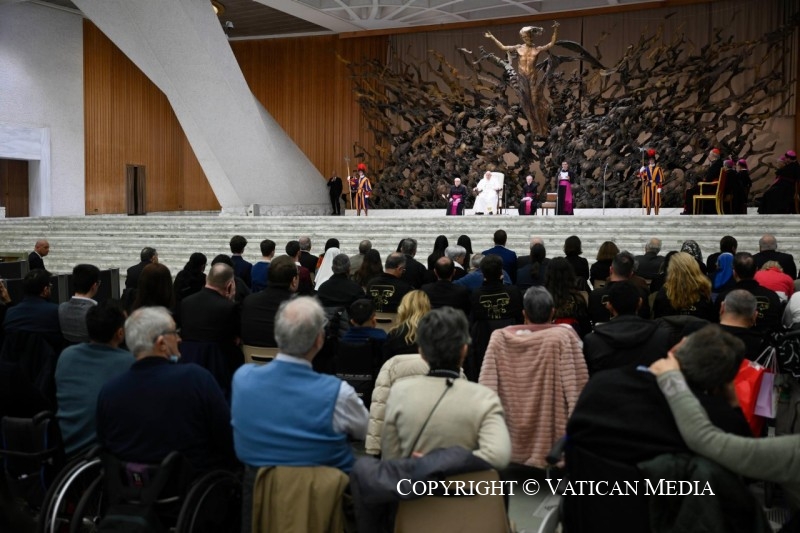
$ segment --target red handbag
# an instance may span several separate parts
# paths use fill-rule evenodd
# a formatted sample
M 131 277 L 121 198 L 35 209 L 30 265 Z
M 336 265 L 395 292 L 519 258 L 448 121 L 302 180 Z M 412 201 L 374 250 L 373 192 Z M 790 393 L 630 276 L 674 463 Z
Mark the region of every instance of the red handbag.
M 755 414 L 756 405 L 765 368 L 757 363 L 746 359 L 741 362 L 740 368 L 734 380 L 735 389 L 739 404 L 754 436 L 760 436 L 763 428 L 764 420 L 763 418 Z

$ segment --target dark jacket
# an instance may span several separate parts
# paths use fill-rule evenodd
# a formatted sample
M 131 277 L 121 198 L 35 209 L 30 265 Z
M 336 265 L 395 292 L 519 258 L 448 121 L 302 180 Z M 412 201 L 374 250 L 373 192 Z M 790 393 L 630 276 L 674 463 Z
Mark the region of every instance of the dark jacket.
M 317 296 L 324 307 L 349 307 L 355 300 L 366 297 L 360 285 L 349 279 L 347 274 L 342 273 L 333 275 L 320 286 L 317 291 Z
M 241 255 L 231 255 L 231 259 L 233 263 L 235 276 L 236 276 L 242 279 L 249 288 L 251 284 L 251 276 L 252 264 L 244 259 Z
M 274 330 L 275 316 L 281 303 L 293 297 L 295 293 L 291 292 L 288 288 L 268 285 L 264 290 L 250 295 L 244 301 L 242 305 L 241 330 L 241 339 L 243 344 L 259 346 L 273 347 L 277 346 L 274 336 Z
M 590 318 L 595 325 L 609 321 L 611 317 L 609 312 L 605 305 L 608 301 L 608 293 L 611 287 L 618 281 L 608 282 L 604 287 L 593 290 L 589 295 L 588 309 Z M 649 319 L 651 315 L 649 303 L 649 293 L 644 289 L 636 285 L 642 299 L 642 303 L 638 313 L 641 318 Z
M 600 371 L 624 366 L 649 365 L 656 360 L 665 357 L 672 346 L 667 332 L 659 329 L 655 322 L 633 315 L 622 315 L 602 324 L 597 325 L 594 331 L 584 338 L 584 355 L 590 375 Z
M 777 261 L 781 266 L 784 273 L 788 275 L 793 279 L 797 279 L 797 271 L 795 262 L 793 256 L 790 254 L 780 252 L 773 250 L 765 251 L 753 255 L 757 269 L 761 269 L 764 264 L 769 261 Z
M 307 251 L 300 251 L 299 263 L 308 270 L 310 274 L 314 274 L 317 268 L 318 258 Z
M 410 255 L 406 254 L 405 257 L 406 262 L 405 266 L 405 270 L 402 275 L 401 279 L 408 283 L 415 289 L 419 289 L 425 281 L 427 270 L 425 266 Z
M 430 283 L 422 286 L 421 290 L 427 294 L 430 300 L 432 309 L 448 306 L 464 311 L 466 317 L 470 317 L 470 291 L 465 287 L 454 284 L 450 281 L 446 280 L 437 280 L 436 282 Z
M 29 254 L 28 259 L 29 270 L 40 269 L 44 270 L 45 268 L 44 262 L 37 252 L 34 251 Z
M 512 284 L 516 282 L 517 270 L 517 254 L 512 250 L 500 245 L 495 245 L 495 246 L 482 252 L 483 256 L 492 255 L 496 255 L 502 258 L 503 264 L 503 269 L 511 278 L 511 282 Z
M 181 336 L 184 341 L 199 341 L 223 343 L 232 343 L 239 336 L 240 328 L 240 310 L 239 306 L 212 289 L 204 287 L 202 290 L 183 299 L 181 303 Z
M 656 277 L 659 271 L 660 267 L 664 260 L 664 256 L 660 256 L 655 252 L 646 252 L 644 255 L 636 256 L 635 260 L 638 264 L 636 273 L 643 278 L 652 280 Z
M 758 315 L 756 320 L 755 327 L 759 332 L 766 333 L 780 329 L 783 312 L 783 307 L 778 296 L 775 292 L 760 285 L 753 279 L 741 280 L 737 282 L 726 291 L 719 293 L 716 300 L 716 313 L 718 318 L 721 304 L 730 291 L 740 289 L 750 292 L 756 298 L 757 304 Z
M 387 273 L 383 273 L 370 281 L 367 287 L 366 292 L 367 296 L 373 298 L 377 312 L 396 312 L 402 298 L 414 288 L 405 281 Z

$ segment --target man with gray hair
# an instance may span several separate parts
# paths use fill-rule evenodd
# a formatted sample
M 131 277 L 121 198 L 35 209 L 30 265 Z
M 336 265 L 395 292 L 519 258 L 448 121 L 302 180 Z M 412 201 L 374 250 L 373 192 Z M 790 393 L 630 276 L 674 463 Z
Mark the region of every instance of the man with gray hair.
M 355 301 L 364 297 L 364 292 L 360 285 L 349 279 L 349 275 L 351 267 L 350 260 L 347 255 L 342 253 L 335 256 L 332 262 L 332 276 L 318 287 L 317 296 L 324 307 L 348 307 Z
M 408 283 L 415 289 L 419 289 L 424 282 L 427 270 L 426 266 L 416 260 L 415 256 L 417 252 L 417 240 L 412 238 L 405 238 L 401 244 L 401 251 L 405 256 L 406 261 L 405 268 L 401 278 Z
M 634 257 L 637 264 L 636 274 L 641 277 L 647 280 L 652 280 L 657 276 L 664 257 L 658 255 L 661 249 L 662 243 L 661 239 L 655 238 L 651 238 L 645 246 L 645 254 Z
M 445 250 L 445 256 L 449 258 L 454 264 L 454 268 L 453 281 L 460 279 L 468 274 L 464 267 L 464 263 L 467 253 L 465 247 L 458 245 L 450 245 Z
M 372 244 L 370 240 L 365 239 L 360 242 L 358 249 L 358 254 L 349 257 L 350 261 L 350 265 L 351 279 L 353 274 L 359 270 L 363 262 L 364 256 L 368 251 L 372 249 Z
M 288 465 L 295 466 L 328 466 L 342 469 L 347 472 L 352 468 L 354 457 L 347 436 L 360 440 L 365 438 L 368 420 L 368 413 L 352 386 L 334 376 L 315 372 L 312 367 L 312 361 L 322 347 L 325 340 L 325 314 L 320 304 L 312 297 L 299 297 L 282 303 L 276 317 L 275 336 L 279 350 L 277 357 L 267 365 L 246 364 L 236 371 L 233 379 L 232 416 L 235 450 L 240 460 L 253 469 L 266 466 Z
M 144 307 L 135 311 L 125 322 L 125 341 L 136 360 L 129 370 L 108 381 L 100 391 L 97 402 L 97 442 L 121 460 L 142 463 L 158 463 L 173 451 L 179 451 L 200 472 L 234 464 L 234 459 L 229 407 L 217 382 L 207 370 L 195 364 L 173 364 L 179 356 L 178 344 L 182 341 L 169 311 L 162 307 Z
M 545 459 L 553 443 L 565 433 L 567 421 L 589 376 L 583 356 L 581 340 L 570 325 L 551 323 L 555 311 L 552 296 L 544 287 L 532 286 L 523 295 L 524 325 L 509 326 L 492 332 L 484 357 L 479 382 L 496 391 L 501 399 L 512 441 L 512 462 L 543 468 L 547 465 Z M 547 391 L 549 402 L 533 403 L 529 401 L 531 391 Z
M 311 254 L 310 252 L 312 244 L 309 236 L 300 236 L 298 239 L 300 249 L 300 253 L 298 261 L 303 267 L 307 268 L 312 275 L 316 272 L 318 258 Z
M 725 296 L 720 308 L 720 327 L 725 331 L 742 340 L 745 345 L 745 358 L 752 360 L 756 360 L 766 346 L 764 334 L 754 328 L 758 317 L 758 302 L 756 296 L 744 289 L 736 289 L 731 291 Z
M 759 253 L 753 255 L 757 270 L 761 268 L 767 261 L 777 261 L 781 266 L 784 273 L 788 275 L 793 279 L 797 279 L 797 270 L 793 255 L 777 251 L 778 247 L 777 239 L 771 234 L 764 234 L 759 240 Z

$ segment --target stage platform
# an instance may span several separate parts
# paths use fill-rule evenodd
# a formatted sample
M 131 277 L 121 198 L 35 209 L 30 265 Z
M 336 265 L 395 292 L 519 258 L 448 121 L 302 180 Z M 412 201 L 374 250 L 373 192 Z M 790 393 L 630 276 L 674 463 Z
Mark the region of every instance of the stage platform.
M 168 266 L 174 275 L 180 270 L 193 252 L 203 252 L 211 259 L 219 253 L 229 253 L 228 243 L 232 235 L 242 234 L 249 240 L 244 257 L 252 263 L 260 258 L 258 243 L 265 238 L 275 240 L 281 253 L 287 241 L 306 235 L 312 238 L 312 254 L 322 254 L 326 239 L 338 238 L 343 253 L 355 254 L 361 239 L 370 239 L 383 258 L 396 248 L 401 238 L 414 237 L 419 241 L 418 258 L 424 263 L 438 234 L 446 235 L 452 244 L 462 233 L 471 237 L 475 253 L 491 247 L 493 232 L 503 228 L 508 234 L 508 247 L 520 254 L 528 253 L 530 236 L 543 237 L 549 257 L 560 255 L 565 237 L 577 234 L 583 241 L 584 256 L 592 263 L 600 244 L 608 239 L 638 256 L 650 236 L 663 239 L 663 252 L 679 248 L 683 241 L 692 239 L 700 243 L 704 256 L 717 251 L 720 237 L 731 234 L 739 240 L 739 250 L 757 252 L 758 238 L 765 232 L 775 233 L 780 249 L 796 255 L 800 254 L 800 216 L 725 215 L 679 216 L 680 208 L 664 208 L 658 217 L 644 215 L 637 209 L 577 209 L 574 216 L 519 216 L 515 209 L 500 215 L 467 215 L 460 217 L 446 217 L 443 210 L 371 210 L 368 216 L 357 216 L 349 209 L 344 216 L 301 216 L 267 217 L 223 216 L 216 212 L 192 213 L 161 213 L 144 216 L 105 215 L 80 217 L 0 218 L 0 255 L 30 253 L 37 238 L 48 238 L 52 250 L 45 260 L 46 267 L 54 273 L 68 273 L 77 262 L 88 262 L 103 268 L 119 268 L 123 276 L 127 268 L 137 262 L 141 248 L 152 245 L 158 250 L 160 261 Z

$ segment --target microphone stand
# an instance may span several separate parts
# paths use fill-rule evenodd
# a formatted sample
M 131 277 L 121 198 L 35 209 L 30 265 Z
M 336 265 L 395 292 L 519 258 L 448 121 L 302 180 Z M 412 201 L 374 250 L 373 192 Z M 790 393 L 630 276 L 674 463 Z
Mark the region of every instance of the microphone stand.
M 605 213 L 606 191 L 606 177 L 608 164 L 607 162 L 604 169 L 603 180 L 602 205 L 602 215 L 606 214 Z

